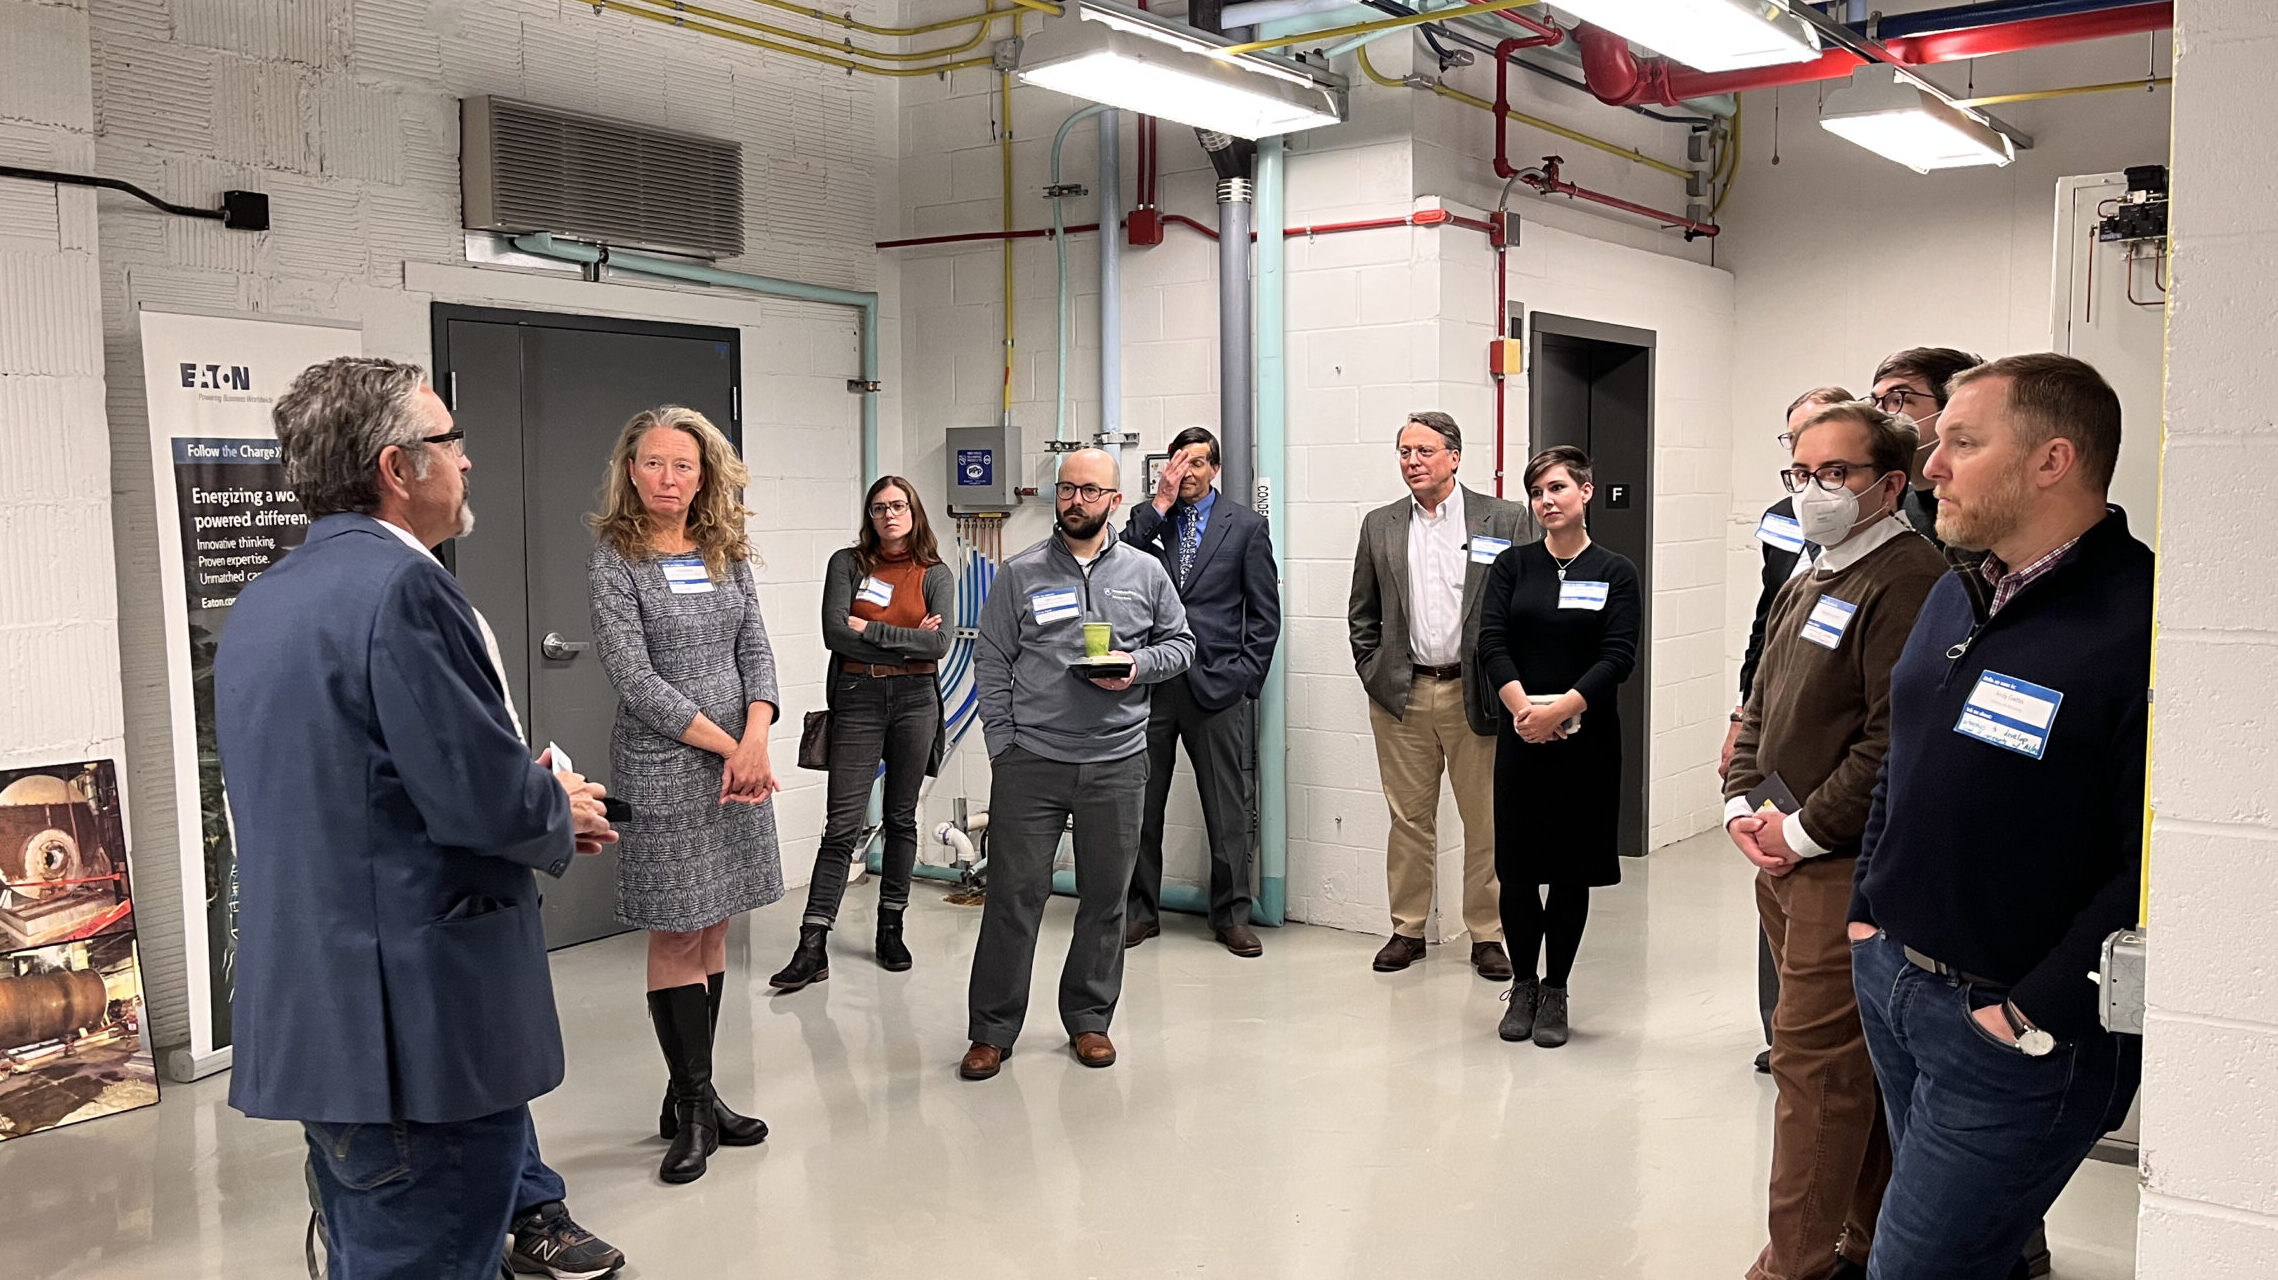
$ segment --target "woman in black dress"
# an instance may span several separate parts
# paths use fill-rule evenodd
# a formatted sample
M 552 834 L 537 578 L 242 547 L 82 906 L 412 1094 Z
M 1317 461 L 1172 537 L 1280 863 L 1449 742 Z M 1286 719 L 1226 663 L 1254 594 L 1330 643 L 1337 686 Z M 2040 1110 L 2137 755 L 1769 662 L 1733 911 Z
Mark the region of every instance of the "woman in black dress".
M 1483 607 L 1478 659 L 1509 714 L 1500 724 L 1495 772 L 1496 863 L 1507 946 L 1516 976 L 1498 1032 L 1503 1039 L 1554 1048 L 1568 1042 L 1567 982 L 1587 920 L 1590 888 L 1618 884 L 1621 745 L 1615 690 L 1633 671 L 1642 615 L 1638 575 L 1630 560 L 1591 542 L 1584 515 L 1592 493 L 1590 458 L 1578 448 L 1560 445 L 1535 456 L 1524 473 L 1525 490 L 1545 538 L 1503 551 L 1492 566 Z M 1537 980 L 1537 947 L 1546 949 L 1546 967 Z

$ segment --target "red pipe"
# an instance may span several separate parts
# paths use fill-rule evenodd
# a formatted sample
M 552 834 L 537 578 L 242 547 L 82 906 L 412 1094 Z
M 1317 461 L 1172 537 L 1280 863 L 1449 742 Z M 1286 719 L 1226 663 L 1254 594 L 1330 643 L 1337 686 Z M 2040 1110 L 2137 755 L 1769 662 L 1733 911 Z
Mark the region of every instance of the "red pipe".
M 1525 173 L 1519 174 L 1519 181 L 1544 195 L 1560 194 L 1647 217 L 1673 228 L 1683 228 L 1687 241 L 1700 237 L 1716 237 L 1721 229 L 1716 223 L 1696 220 L 1658 210 L 1563 181 L 1557 174 L 1562 157 L 1545 156 L 1541 174 Z
M 1666 58 L 1637 58 L 1625 39 L 1584 23 L 1575 30 L 1589 88 L 1604 103 L 1622 106 L 1652 103 L 1672 106 L 1687 99 L 1846 78 L 1865 62 L 1845 50 L 1830 50 L 1814 61 L 1724 73 L 1703 73 Z M 1901 65 L 1927 65 L 2118 36 L 2144 34 L 2174 27 L 2172 0 L 2159 0 L 2076 15 L 2024 20 L 1892 40 L 1884 45 Z
M 1493 225 L 1487 221 L 1464 217 L 1443 209 L 1423 209 L 1408 215 L 1287 227 L 1284 236 L 1312 236 L 1397 227 L 1427 227 L 1449 225 L 1493 235 Z M 1048 228 L 1026 230 L 965 233 L 876 241 L 874 248 L 886 249 L 956 243 L 1052 238 L 1054 232 Z M 1180 224 L 1214 240 L 1219 238 L 1218 230 L 1184 214 L 1162 213 L 1162 222 Z M 1097 223 L 1066 226 L 1066 234 L 1097 232 Z

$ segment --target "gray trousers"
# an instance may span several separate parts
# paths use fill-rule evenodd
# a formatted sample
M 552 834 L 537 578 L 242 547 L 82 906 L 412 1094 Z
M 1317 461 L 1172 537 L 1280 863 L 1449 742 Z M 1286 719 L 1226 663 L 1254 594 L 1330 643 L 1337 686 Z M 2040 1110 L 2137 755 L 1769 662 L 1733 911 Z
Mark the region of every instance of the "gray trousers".
M 883 856 L 879 906 L 882 911 L 903 911 L 908 904 L 917 849 L 916 808 L 941 718 L 938 688 L 931 674 L 879 677 L 834 671 L 825 826 L 801 923 L 828 928 L 836 924 L 859 834 L 867 822 L 869 800 L 882 763 L 885 773 L 882 807 Z
M 1205 710 L 1194 699 L 1185 674 L 1153 687 L 1147 736 L 1149 765 L 1144 819 L 1127 912 L 1128 923 L 1155 923 L 1159 918 L 1165 812 L 1174 774 L 1176 749 L 1182 738 L 1194 771 L 1211 853 L 1209 924 L 1215 930 L 1250 922 L 1249 871 L 1255 831 L 1256 800 L 1254 723 L 1255 701 L 1245 697 L 1218 711 Z
M 989 813 L 987 895 L 969 983 L 969 1039 L 1009 1049 L 1021 1031 L 1027 1009 L 1038 930 L 1052 890 L 1052 863 L 1069 818 L 1073 816 L 1077 907 L 1074 934 L 1062 971 L 1058 1004 L 1068 1035 L 1108 1030 L 1120 992 L 1126 896 L 1135 862 L 1148 765 L 1145 751 L 1104 763 L 1066 764 L 1014 747 L 994 759 Z

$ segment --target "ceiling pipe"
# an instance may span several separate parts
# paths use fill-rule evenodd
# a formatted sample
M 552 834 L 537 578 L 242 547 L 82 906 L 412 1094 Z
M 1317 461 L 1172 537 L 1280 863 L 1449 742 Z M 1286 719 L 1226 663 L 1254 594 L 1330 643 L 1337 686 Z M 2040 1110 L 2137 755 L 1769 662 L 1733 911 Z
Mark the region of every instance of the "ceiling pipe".
M 1604 103 L 1621 106 L 1649 103 L 1673 105 L 1683 100 L 1849 77 L 1865 60 L 1845 50 L 1831 50 L 1814 61 L 1725 73 L 1703 73 L 1666 58 L 1638 58 L 1623 38 L 1584 23 L 1575 32 L 1590 90 Z M 2156 3 L 2110 4 L 2065 15 L 2025 19 L 1884 40 L 1885 46 L 1900 65 L 1919 66 L 2173 28 L 2173 3 L 2162 0 Z

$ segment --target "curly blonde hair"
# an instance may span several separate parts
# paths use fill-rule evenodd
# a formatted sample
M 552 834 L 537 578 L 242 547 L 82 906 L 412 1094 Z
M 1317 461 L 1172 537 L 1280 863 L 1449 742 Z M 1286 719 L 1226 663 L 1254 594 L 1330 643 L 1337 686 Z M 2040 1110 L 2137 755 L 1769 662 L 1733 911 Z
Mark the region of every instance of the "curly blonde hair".
M 749 471 L 726 436 L 703 414 L 687 407 L 668 405 L 638 413 L 626 424 L 613 449 L 601 493 L 602 510 L 586 517 L 599 538 L 630 562 L 655 556 L 646 509 L 631 478 L 631 468 L 641 440 L 651 429 L 668 428 L 684 432 L 697 441 L 703 459 L 699 491 L 690 505 L 686 528 L 710 574 L 717 577 L 728 573 L 731 565 L 755 559 L 744 525 L 751 512 L 739 499 L 749 480 Z

